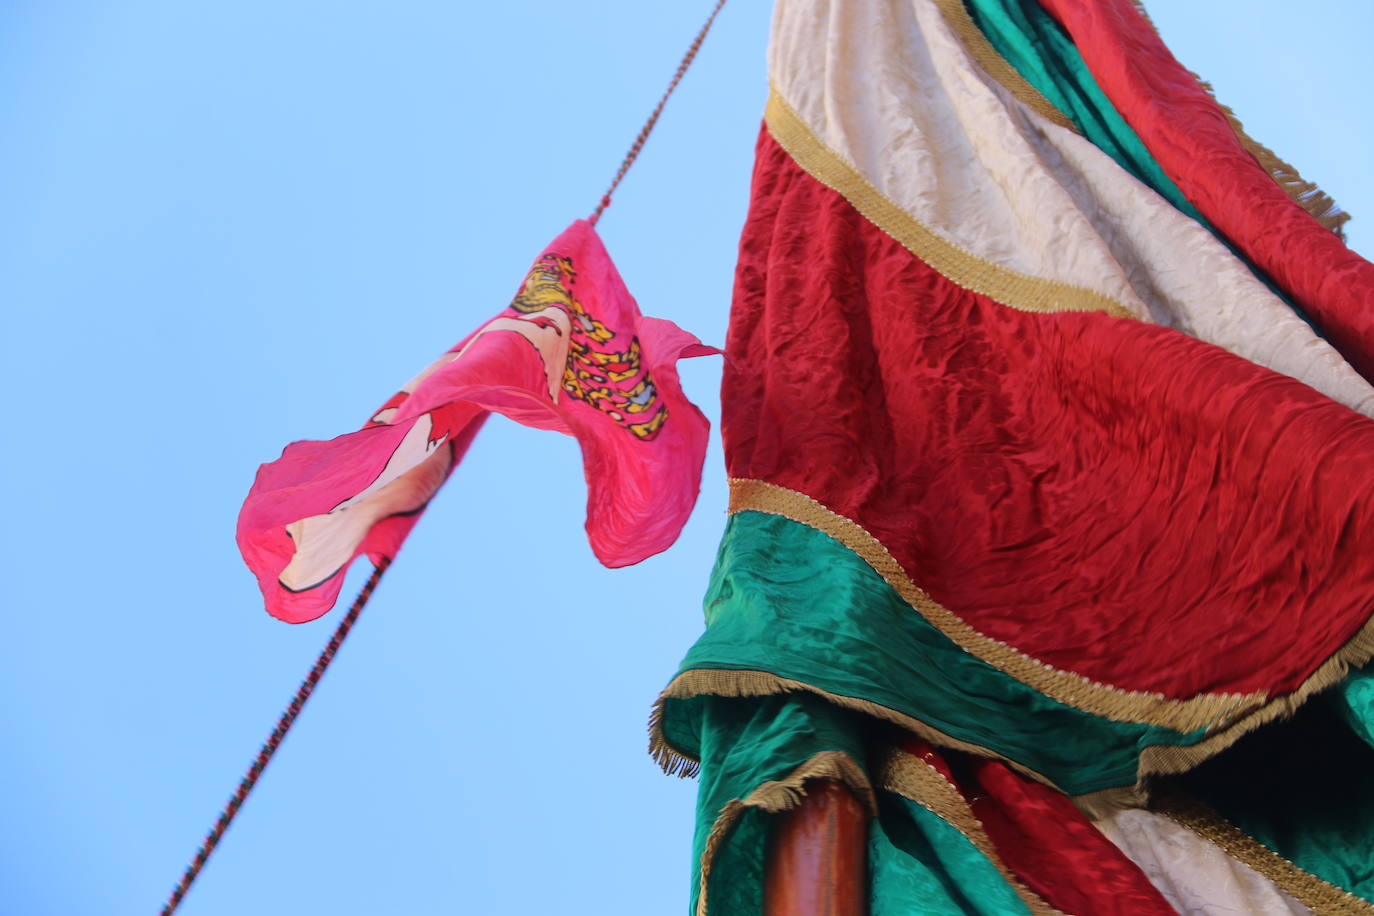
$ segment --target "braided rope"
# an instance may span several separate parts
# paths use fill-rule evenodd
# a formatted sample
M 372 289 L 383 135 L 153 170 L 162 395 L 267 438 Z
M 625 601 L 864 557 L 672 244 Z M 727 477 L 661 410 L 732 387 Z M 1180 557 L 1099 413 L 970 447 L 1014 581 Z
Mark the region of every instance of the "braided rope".
M 391 561 L 386 557 L 382 557 L 279 720 L 190 863 L 161 911 L 161 916 L 171 916 L 176 910 L 275 753 L 338 651 Z
M 338 651 L 389 564 L 391 559 L 384 557 L 377 565 L 269 736 L 163 907 L 159 916 L 170 916 L 175 912 L 254 787 Z M 717 0 L 710 14 L 687 50 L 665 91 L 635 139 L 589 221 L 594 226 L 611 201 L 612 195 L 640 153 L 670 97 L 691 65 L 714 21 L 727 0 Z
M 609 206 L 614 192 L 636 159 L 653 129 L 669 98 L 690 66 L 699 50 L 717 15 L 727 0 L 717 0 L 708 18 L 696 35 L 662 96 L 638 134 L 594 212 L 588 220 L 592 225 L 596 224 L 604 210 Z

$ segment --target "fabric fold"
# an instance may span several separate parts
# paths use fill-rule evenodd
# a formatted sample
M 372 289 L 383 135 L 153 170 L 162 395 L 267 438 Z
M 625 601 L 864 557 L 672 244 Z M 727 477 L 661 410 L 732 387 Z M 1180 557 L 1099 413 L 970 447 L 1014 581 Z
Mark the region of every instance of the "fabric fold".
M 1344 246 L 1342 240 L 1293 201 L 1242 145 L 1225 113 L 1190 71 L 1181 66 L 1130 0 L 1040 0 L 1070 34 L 1098 82 L 1120 112 L 1139 133 L 1157 160 L 1193 204 L 1229 239 L 1301 306 L 1341 353 L 1367 379 L 1374 375 L 1374 311 L 1371 307 L 1374 266 Z

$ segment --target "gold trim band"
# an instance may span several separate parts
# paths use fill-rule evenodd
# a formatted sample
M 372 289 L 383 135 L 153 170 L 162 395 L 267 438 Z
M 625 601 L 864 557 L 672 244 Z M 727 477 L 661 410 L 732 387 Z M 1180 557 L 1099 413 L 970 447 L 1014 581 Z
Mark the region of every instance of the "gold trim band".
M 986 260 L 941 237 L 880 192 L 851 165 L 821 141 L 774 89 L 770 93 L 764 118 L 771 135 L 802 169 L 846 199 L 857 211 L 926 264 L 958 286 L 1018 310 L 1041 313 L 1069 311 L 1101 311 L 1116 317 L 1136 318 L 1131 311 L 1103 294 L 1081 287 L 1016 272 Z
M 1160 792 L 1157 802 L 1151 808 L 1223 850 L 1226 854 L 1257 872 L 1319 916 L 1371 916 L 1374 912 L 1373 904 L 1306 871 L 1253 838 L 1205 804 L 1176 790 Z
M 1221 728 L 1266 702 L 1266 694 L 1204 694 L 1185 700 L 1172 700 L 1159 693 L 1124 690 L 1100 683 L 1075 673 L 1054 668 L 982 633 L 936 601 L 919 587 L 880 541 L 860 525 L 804 494 L 760 480 L 732 478 L 730 482 L 729 512 L 754 511 L 780 516 L 807 526 L 829 536 L 861 557 L 923 618 L 963 650 L 1039 692 L 1068 706 L 1116 721 L 1146 723 L 1189 733 L 1200 728 Z
M 1149 746 L 1141 752 L 1140 774 L 1177 774 L 1185 772 L 1228 747 L 1241 737 L 1259 727 L 1277 719 L 1290 716 L 1312 696 L 1337 684 L 1344 679 L 1351 668 L 1362 666 L 1374 658 L 1374 616 L 1370 616 L 1351 638 L 1321 665 L 1294 691 L 1274 697 L 1263 705 L 1191 746 Z
M 893 748 L 878 767 L 878 786 L 924 807 L 959 831 L 998 871 L 1034 916 L 1065 916 L 1061 912 L 1025 886 L 1003 863 L 980 821 L 960 791 L 937 770 L 921 759 L 905 751 Z
M 970 16 L 963 0 L 935 0 L 935 4 L 974 62 L 988 75 L 1014 96 L 1019 101 L 1049 121 L 1074 133 L 1080 133 L 1073 121 L 1023 77 L 994 47 Z

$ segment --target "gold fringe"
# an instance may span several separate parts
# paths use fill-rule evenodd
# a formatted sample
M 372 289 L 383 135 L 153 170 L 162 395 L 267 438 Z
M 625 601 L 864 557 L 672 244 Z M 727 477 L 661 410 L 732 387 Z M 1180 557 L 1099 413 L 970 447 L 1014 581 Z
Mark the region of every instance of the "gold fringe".
M 1023 311 L 1046 313 L 1069 311 L 1101 311 L 1116 317 L 1136 318 L 1130 310 L 1106 296 L 1092 290 L 1016 272 L 983 259 L 939 236 L 877 190 L 851 165 L 821 141 L 774 89 L 766 106 L 765 121 L 772 136 L 803 170 L 845 198 L 858 212 L 940 274 L 962 288 L 987 297 L 1003 305 Z
M 877 806 L 872 787 L 862 767 L 843 751 L 824 751 L 814 755 L 783 779 L 767 781 L 759 785 L 743 801 L 744 807 L 756 807 L 770 814 L 782 813 L 798 807 L 806 795 L 806 783 L 811 780 L 826 779 L 839 781 L 851 789 L 868 810 L 870 816 L 877 816 Z
M 709 880 L 711 870 L 720 847 L 744 810 L 743 802 L 735 798 L 722 807 L 704 844 L 700 865 L 700 874 L 696 912 L 697 916 L 707 916 Z
M 1159 793 L 1159 800 L 1151 808 L 1223 850 L 1226 854 L 1267 878 L 1278 887 L 1319 916 L 1371 916 L 1374 912 L 1373 904 L 1306 871 L 1254 839 L 1202 802 L 1174 790 Z
M 998 53 L 969 15 L 963 0 L 935 0 L 937 7 L 974 62 L 1022 103 L 1051 122 L 1074 133 L 1079 133 L 1075 124 L 1049 100 L 1024 79 L 1018 71 Z
M 1305 180 L 1296 168 L 1284 161 L 1266 146 L 1249 136 L 1232 109 L 1217 99 L 1213 87 L 1196 73 L 1189 71 L 1221 110 L 1242 147 L 1256 159 L 1286 195 L 1323 225 L 1344 241 L 1344 225 L 1352 216 L 1340 208 L 1334 200 L 1314 183 Z M 1140 0 L 1132 0 L 1132 4 L 1145 22 L 1159 35 L 1159 31 Z
M 960 791 L 937 770 L 920 758 L 899 749 L 892 749 L 879 766 L 878 786 L 923 806 L 956 829 L 986 858 L 990 861 L 1034 916 L 1065 916 L 1061 912 L 1026 887 L 1003 863 L 980 821 Z
M 963 650 L 1041 693 L 1067 705 L 1114 721 L 1147 723 L 1185 732 L 1223 726 L 1267 701 L 1266 694 L 1204 694 L 1185 700 L 1172 700 L 1159 693 L 1123 690 L 1050 666 L 980 632 L 924 592 L 878 539 L 857 523 L 838 514 L 804 494 L 760 480 L 731 478 L 729 512 L 754 511 L 780 516 L 815 529 L 841 543 L 869 564 L 915 611 Z
M 670 698 L 689 698 L 700 695 L 716 695 L 729 697 L 756 696 L 786 692 L 782 690 L 750 692 L 723 692 L 711 688 L 718 686 L 713 682 L 699 684 L 694 676 L 698 668 L 677 675 L 659 695 L 652 706 L 648 723 L 649 741 L 649 755 L 667 775 L 683 778 L 695 778 L 700 773 L 700 762 L 672 745 L 667 739 L 663 730 L 663 722 L 666 700 Z M 692 687 L 685 689 L 677 687 L 685 679 L 692 681 Z M 742 674 L 751 674 L 756 672 L 738 672 Z
M 1374 658 L 1374 615 L 1361 626 L 1354 636 L 1330 657 L 1294 691 L 1273 698 L 1264 705 L 1197 743 L 1188 747 L 1157 745 L 1145 748 L 1141 753 L 1139 771 L 1142 780 L 1149 774 L 1167 775 L 1185 772 L 1230 746 L 1246 734 L 1275 720 L 1292 716 L 1311 696 L 1337 685 L 1353 667 L 1360 667 Z
M 830 692 L 805 682 L 781 677 L 764 671 L 732 669 L 702 669 L 685 670 L 674 678 L 656 700 L 650 718 L 650 754 L 668 774 L 689 778 L 698 774 L 700 763 L 669 743 L 661 728 L 664 706 L 668 699 L 687 699 L 703 695 L 727 697 L 762 697 L 794 692 L 812 693 L 837 706 L 892 723 L 937 745 L 975 755 L 997 759 L 1027 777 L 1052 788 L 1059 789 L 1051 780 L 1026 766 L 996 752 L 951 736 L 918 719 L 873 702 Z M 1126 804 L 1143 804 L 1143 800 L 1129 793 L 1121 799 Z
M 1317 185 L 1304 179 L 1297 170 L 1247 133 L 1232 109 L 1218 100 L 1210 84 L 1194 74 L 1201 86 L 1216 102 L 1244 149 L 1255 158 L 1288 197 L 1300 206 L 1326 228 L 1345 241 L 1344 224 L 1351 219 L 1351 214 L 1343 211 L 1334 200 Z
M 1142 18 L 1158 35 L 1159 31 L 1149 14 L 1144 5 L 1143 0 L 1131 0 L 1132 4 Z
M 815 754 L 782 779 L 763 782 L 743 799 L 733 799 L 722 807 L 703 846 L 696 916 L 707 916 L 710 871 L 721 846 L 740 816 L 749 808 L 756 808 L 768 814 L 776 814 L 791 810 L 799 806 L 806 795 L 806 783 L 811 780 L 826 779 L 839 781 L 853 791 L 872 816 L 877 816 L 877 807 L 873 789 L 863 769 L 848 754 L 838 751 L 826 751 Z

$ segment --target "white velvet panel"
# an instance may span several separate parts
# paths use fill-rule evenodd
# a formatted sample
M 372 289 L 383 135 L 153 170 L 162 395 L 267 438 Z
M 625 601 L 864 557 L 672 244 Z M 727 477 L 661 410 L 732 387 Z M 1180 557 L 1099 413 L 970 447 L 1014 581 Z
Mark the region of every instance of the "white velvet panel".
M 1109 817 L 1096 822 L 1097 827 L 1134 862 L 1142 869 L 1150 881 L 1182 916 L 1235 916 L 1240 913 L 1255 916 L 1310 916 L 1311 911 L 1272 883 L 1269 879 L 1227 855 L 1223 850 L 1164 816 L 1143 810 L 1130 809 L 1116 812 Z
M 1113 299 L 1142 319 L 1172 326 L 1309 385 L 1341 403 L 1374 417 L 1374 389 L 1207 231 L 1128 174 L 1089 141 L 1042 118 L 979 68 L 932 0 L 778 0 L 770 54 L 770 75 L 774 88 L 825 145 L 856 168 L 881 193 L 933 232 L 971 253 L 1007 269 L 1092 290 Z
M 877 189 L 921 223 L 956 246 L 1008 269 L 1046 279 L 1060 278 L 1106 296 L 1142 317 L 1146 314 L 1103 241 L 1055 178 L 1039 164 L 1037 153 L 991 83 L 972 63 L 934 5 L 922 0 L 782 0 L 777 5 L 769 58 L 772 85 L 825 145 L 853 165 Z

